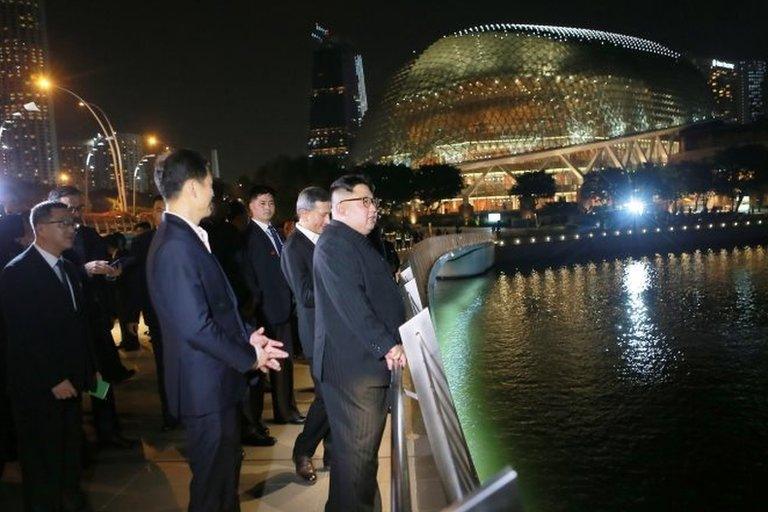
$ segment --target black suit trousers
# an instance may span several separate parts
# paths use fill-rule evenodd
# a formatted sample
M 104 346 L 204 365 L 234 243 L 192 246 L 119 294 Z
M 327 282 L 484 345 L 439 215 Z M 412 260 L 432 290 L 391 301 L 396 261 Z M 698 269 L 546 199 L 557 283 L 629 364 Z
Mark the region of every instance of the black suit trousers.
M 239 476 L 242 459 L 238 408 L 234 407 L 222 411 L 200 416 L 182 418 L 187 434 L 187 455 L 192 473 L 189 512 L 227 512 L 240 510 L 238 490 Z
M 22 474 L 25 511 L 59 511 L 67 509 L 76 509 L 84 505 L 84 497 L 79 486 L 83 437 L 80 398 L 65 400 L 48 400 L 30 404 L 25 400 L 12 404 L 15 422 L 18 434 L 19 456 Z
M 385 427 L 388 403 L 389 387 L 371 387 L 338 385 L 330 382 L 322 382 L 322 392 L 333 438 L 333 457 L 331 463 L 329 497 L 325 507 L 326 512 L 373 512 L 380 498 L 377 481 L 378 461 L 378 452 Z
M 161 401 L 161 408 L 164 425 L 170 425 L 174 423 L 174 418 L 169 412 L 166 389 L 165 388 L 165 372 L 163 358 L 163 343 L 160 328 L 155 326 L 150 326 L 149 328 L 154 358 L 156 366 L 159 396 Z
M 297 437 L 293 449 L 293 459 L 303 455 L 312 457 L 321 441 L 324 442 L 324 462 L 327 467 L 331 460 L 331 444 L 330 427 L 328 421 L 328 417 L 322 394 L 321 383 L 312 375 L 315 392 L 315 397 L 309 408 L 303 430 Z M 310 358 L 309 362 L 310 370 L 312 366 L 312 361 Z

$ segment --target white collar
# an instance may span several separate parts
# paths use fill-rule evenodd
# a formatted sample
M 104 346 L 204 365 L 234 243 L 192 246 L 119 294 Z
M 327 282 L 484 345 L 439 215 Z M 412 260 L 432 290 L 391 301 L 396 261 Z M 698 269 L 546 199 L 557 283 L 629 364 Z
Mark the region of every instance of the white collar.
M 45 260 L 50 266 L 52 268 L 56 267 L 57 264 L 61 258 L 57 257 L 45 250 L 35 243 L 34 246 Z
M 185 217 L 179 214 L 166 210 L 165 213 L 168 214 L 173 215 L 187 223 L 193 230 L 198 236 L 205 246 L 210 253 L 211 251 L 207 231 L 199 226 L 195 224 Z
M 250 219 L 259 226 L 263 231 L 268 232 L 270 224 L 271 223 L 265 223 L 254 218 Z
M 309 239 L 312 243 L 316 245 L 319 238 L 320 234 L 314 232 L 306 228 L 297 222 L 295 225 L 296 229 L 297 229 Z

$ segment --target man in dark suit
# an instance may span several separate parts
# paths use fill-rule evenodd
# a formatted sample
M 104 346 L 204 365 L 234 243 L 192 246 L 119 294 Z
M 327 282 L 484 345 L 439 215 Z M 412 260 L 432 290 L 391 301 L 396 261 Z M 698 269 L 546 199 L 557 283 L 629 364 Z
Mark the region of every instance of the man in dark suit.
M 255 319 L 264 325 L 267 335 L 282 342 L 289 356 L 283 363 L 283 368 L 280 373 L 270 372 L 270 379 L 272 389 L 274 422 L 279 423 L 288 423 L 301 424 L 304 420 L 296 405 L 293 386 L 293 337 L 292 322 L 293 308 L 291 291 L 282 273 L 280 265 L 280 257 L 284 244 L 283 237 L 271 222 L 275 212 L 274 191 L 269 187 L 257 185 L 250 192 L 248 204 L 252 221 L 249 225 L 243 259 L 243 275 L 251 293 L 254 304 Z M 253 388 L 249 391 L 258 398 L 263 392 L 263 388 Z M 257 409 L 254 414 L 254 422 L 261 422 L 261 411 Z
M 85 206 L 84 199 L 78 188 L 67 186 L 54 188 L 49 194 L 48 199 L 61 202 L 68 206 L 77 224 L 73 246 L 65 252 L 63 256 L 77 265 L 83 281 L 94 352 L 105 381 L 115 384 L 130 378 L 135 372 L 123 366 L 111 333 L 112 320 L 109 308 L 112 283 L 107 281 L 116 279 L 121 273 L 121 269 L 110 265 L 107 246 L 103 239 L 94 228 L 82 225 L 82 216 Z M 136 445 L 136 440 L 127 438 L 122 435 L 116 404 L 114 388 L 110 387 L 106 400 L 91 399 L 96 434 L 100 446 L 104 448 L 129 449 Z
M 308 187 L 301 191 L 297 199 L 296 210 L 299 219 L 292 234 L 286 240 L 281 257 L 281 265 L 283 273 L 293 293 L 298 317 L 299 337 L 303 351 L 307 355 L 311 369 L 314 344 L 315 309 L 312 264 L 315 245 L 321 233 L 330 220 L 331 203 L 328 192 L 318 187 Z M 293 451 L 293 457 L 297 474 L 312 484 L 317 480 L 312 458 L 319 443 L 324 440 L 324 459 L 326 467 L 330 465 L 330 431 L 327 415 L 323 401 L 320 383 L 315 381 L 315 398 L 310 406 L 303 430 L 296 439 Z
M 395 365 L 405 366 L 405 356 L 400 342 L 398 328 L 405 320 L 403 303 L 387 262 L 366 237 L 376 225 L 378 200 L 373 197 L 370 185 L 363 176 L 347 175 L 336 180 L 331 187 L 333 220 L 325 229 L 316 246 L 313 261 L 315 289 L 315 340 L 313 370 L 320 383 L 333 437 L 333 453 L 327 511 L 361 512 L 374 510 L 378 495 L 376 477 L 378 464 L 377 455 L 386 420 L 391 367 Z
M 165 390 L 165 375 L 163 361 L 163 350 L 162 335 L 157 317 L 151 303 L 147 286 L 146 269 L 146 264 L 150 246 L 156 232 L 156 228 L 151 228 L 133 238 L 129 252 L 131 265 L 126 276 L 129 294 L 133 309 L 142 313 L 150 334 L 157 375 L 159 396 L 161 401 L 162 421 L 161 430 L 165 432 L 176 428 L 178 421 L 169 413 L 167 398 Z M 156 196 L 153 201 L 152 212 L 155 227 L 160 225 L 165 208 L 165 203 L 162 196 Z M 131 323 L 128 327 L 134 335 L 138 336 L 138 323 Z
M 62 253 L 73 246 L 76 224 L 66 205 L 59 202 L 42 202 L 31 210 L 31 223 L 35 233 L 35 243 L 10 262 L 0 276 L 0 303 L 7 332 L 8 386 L 18 438 L 23 483 L 25 511 L 88 510 L 88 505 L 79 485 L 81 466 L 82 428 L 81 423 L 80 394 L 94 386 L 96 369 L 90 345 L 86 306 L 80 274 L 74 264 L 62 258 Z
M 288 355 L 277 348 L 281 344 L 263 336 L 263 328 L 255 331 L 244 325 L 238 312 L 236 298 L 218 261 L 211 253 L 206 232 L 198 224 L 210 213 L 213 194 L 211 174 L 203 157 L 194 151 L 182 149 L 160 156 L 156 164 L 155 181 L 166 202 L 164 219 L 152 240 L 147 261 L 147 277 L 150 296 L 159 321 L 163 339 L 166 390 L 170 414 L 180 419 L 186 429 L 188 457 L 193 476 L 190 486 L 190 511 L 239 511 L 238 484 L 241 453 L 238 410 L 246 388 L 246 374 L 255 370 L 280 369 L 278 359 Z

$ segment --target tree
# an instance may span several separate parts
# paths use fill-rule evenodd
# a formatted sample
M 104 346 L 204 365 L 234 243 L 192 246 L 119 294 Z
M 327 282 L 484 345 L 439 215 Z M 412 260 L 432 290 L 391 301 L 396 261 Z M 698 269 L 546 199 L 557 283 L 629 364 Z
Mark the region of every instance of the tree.
M 674 165 L 668 166 L 669 172 L 674 174 L 679 182 L 683 194 L 694 195 L 694 211 L 697 211 L 700 199 L 704 198 L 702 206 L 706 206 L 706 198 L 714 189 L 714 185 L 712 169 L 709 165 L 702 163 L 685 161 Z
M 371 182 L 374 188 L 374 195 L 382 200 L 385 206 L 389 208 L 398 208 L 414 198 L 414 173 L 408 166 L 393 164 L 370 164 L 370 163 L 356 168 L 356 172 L 365 175 Z
M 608 167 L 600 170 L 594 170 L 586 174 L 580 192 L 582 199 L 588 198 L 606 204 L 613 204 L 631 195 L 632 188 L 627 172 L 619 168 Z
M 746 195 L 756 198 L 759 205 L 768 187 L 768 149 L 764 146 L 755 144 L 729 148 L 718 153 L 715 157 L 717 170 L 715 174 L 715 186 L 718 191 L 727 194 L 731 197 L 733 211 L 737 211 Z
M 443 164 L 436 165 L 425 165 L 415 170 L 414 177 L 414 188 L 415 196 L 421 200 L 426 206 L 429 212 L 432 213 L 439 207 L 440 200 L 444 199 L 453 198 L 459 195 L 464 186 L 463 178 L 459 169 L 451 165 Z
M 535 212 L 536 208 L 536 200 L 542 198 L 551 198 L 555 196 L 556 190 L 556 185 L 554 177 L 544 171 L 537 171 L 516 175 L 515 178 L 516 182 L 508 192 L 510 195 L 519 197 L 521 204 L 521 210 L 526 211 Z
M 251 184 L 244 180 L 238 182 L 238 188 L 243 189 L 246 201 L 251 185 L 256 184 L 268 185 L 276 190 L 276 201 L 277 217 L 284 220 L 295 217 L 295 203 L 300 191 L 309 186 L 319 186 L 328 189 L 333 180 L 344 174 L 344 170 L 338 167 L 334 162 L 316 157 L 310 158 L 305 156 L 293 157 L 282 155 L 260 166 L 253 174 Z

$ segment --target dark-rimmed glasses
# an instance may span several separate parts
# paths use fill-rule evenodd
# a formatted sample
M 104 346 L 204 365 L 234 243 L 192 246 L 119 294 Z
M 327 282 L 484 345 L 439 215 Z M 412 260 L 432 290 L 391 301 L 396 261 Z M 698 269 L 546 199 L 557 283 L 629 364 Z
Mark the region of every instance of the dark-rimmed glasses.
M 340 201 L 339 200 L 339 204 L 345 202 L 358 201 L 362 201 L 364 207 L 369 208 L 372 204 L 377 210 L 381 202 L 380 198 L 366 196 L 364 197 L 351 198 Z

